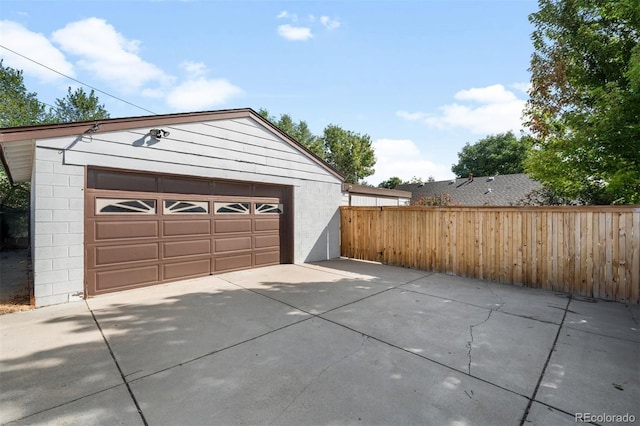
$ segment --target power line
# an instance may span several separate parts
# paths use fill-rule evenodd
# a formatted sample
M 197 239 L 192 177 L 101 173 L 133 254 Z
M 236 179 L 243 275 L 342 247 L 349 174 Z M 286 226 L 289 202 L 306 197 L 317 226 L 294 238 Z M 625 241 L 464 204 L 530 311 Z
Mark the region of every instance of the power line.
M 49 70 L 66 78 L 78 83 L 95 91 L 103 94 L 107 96 L 144 111 L 153 114 L 159 114 L 146 108 L 140 106 L 121 98 L 99 89 L 74 78 L 56 70 L 33 59 L 28 57 L 5 46 L 0 44 L 0 47 L 21 57 L 25 59 Z

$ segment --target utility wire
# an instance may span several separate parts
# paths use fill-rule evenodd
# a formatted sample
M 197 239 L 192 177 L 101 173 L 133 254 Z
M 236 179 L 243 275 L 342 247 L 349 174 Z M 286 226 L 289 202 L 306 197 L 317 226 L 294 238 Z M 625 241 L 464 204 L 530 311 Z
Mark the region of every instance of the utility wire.
M 105 95 L 112 98 L 134 107 L 142 110 L 149 113 L 157 115 L 158 113 L 150 110 L 146 108 L 140 106 L 121 98 L 99 89 L 74 78 L 56 70 L 33 59 L 11 49 L 5 46 L 0 44 L 0 47 L 21 57 L 25 59 L 49 70 L 64 77 Z

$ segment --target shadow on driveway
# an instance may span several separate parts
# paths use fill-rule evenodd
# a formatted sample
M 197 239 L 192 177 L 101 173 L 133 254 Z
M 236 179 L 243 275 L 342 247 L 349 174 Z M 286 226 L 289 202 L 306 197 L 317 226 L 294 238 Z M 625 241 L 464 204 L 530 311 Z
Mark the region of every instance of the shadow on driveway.
M 574 412 L 637 414 L 639 391 L 637 309 L 617 303 L 590 303 L 578 301 L 553 293 L 363 262 L 341 260 L 308 265 L 285 265 L 231 273 L 96 297 L 87 301 L 6 315 L 0 319 L 0 406 L 0 423 L 197 424 L 519 424 L 524 420 L 545 424 L 574 423 Z

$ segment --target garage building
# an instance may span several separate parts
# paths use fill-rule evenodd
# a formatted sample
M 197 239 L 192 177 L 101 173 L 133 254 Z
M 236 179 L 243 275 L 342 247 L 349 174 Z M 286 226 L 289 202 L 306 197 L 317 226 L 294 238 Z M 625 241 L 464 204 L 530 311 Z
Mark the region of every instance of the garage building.
M 100 294 L 223 272 L 283 263 L 299 263 L 339 257 L 339 208 L 342 198 L 343 177 L 333 168 L 249 108 L 209 112 L 134 117 L 65 124 L 0 129 L 0 156 L 12 182 L 31 181 L 31 243 L 35 302 L 37 306 L 68 302 Z

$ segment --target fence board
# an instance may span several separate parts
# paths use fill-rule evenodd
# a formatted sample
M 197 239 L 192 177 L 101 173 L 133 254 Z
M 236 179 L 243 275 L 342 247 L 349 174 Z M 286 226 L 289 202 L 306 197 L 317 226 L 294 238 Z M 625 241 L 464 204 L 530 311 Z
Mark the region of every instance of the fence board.
M 567 292 L 578 295 L 640 304 L 640 206 L 546 207 L 345 207 L 341 209 L 341 253 L 346 257 L 377 261 L 389 264 Z
M 630 301 L 636 301 L 640 300 L 640 273 L 636 272 L 640 270 L 640 215 L 634 215 L 631 219 L 632 224 L 630 228 L 632 237 L 631 238 L 631 249 L 628 253 L 630 264 L 629 270 L 631 273 L 631 279 L 630 283 L 631 287 L 630 293 L 631 293 Z

